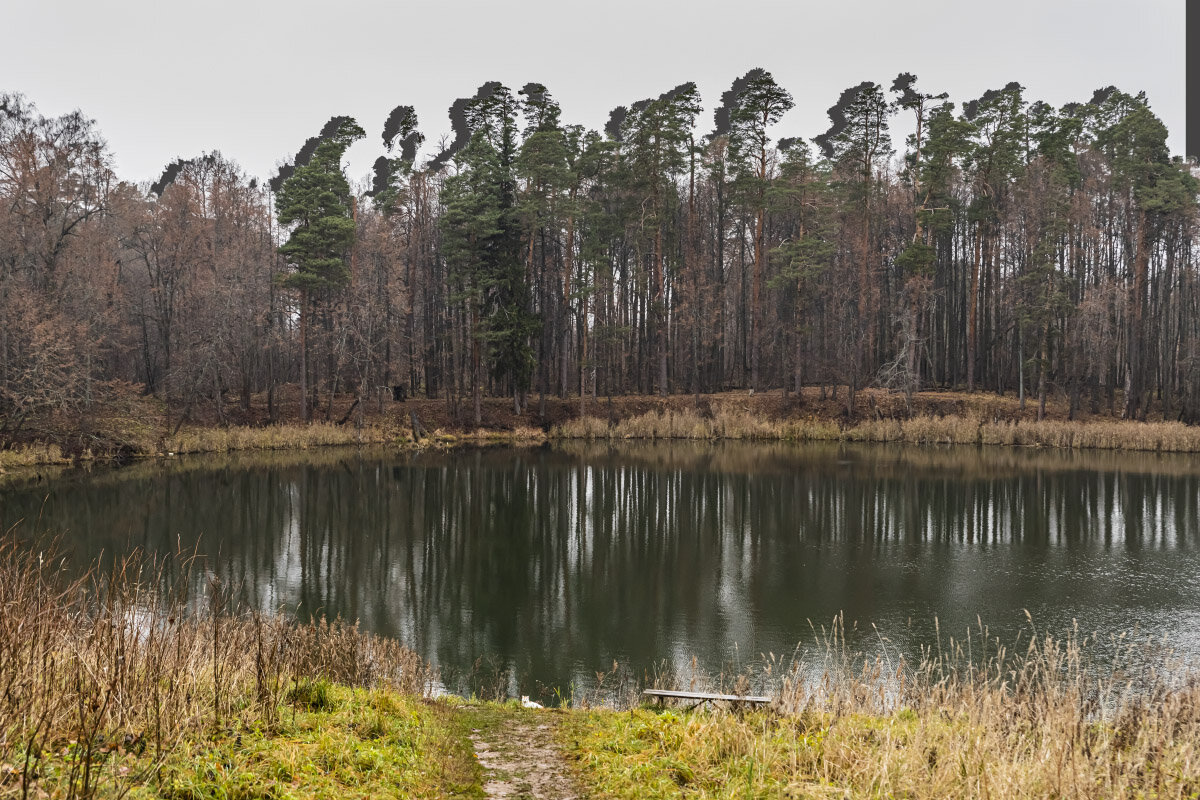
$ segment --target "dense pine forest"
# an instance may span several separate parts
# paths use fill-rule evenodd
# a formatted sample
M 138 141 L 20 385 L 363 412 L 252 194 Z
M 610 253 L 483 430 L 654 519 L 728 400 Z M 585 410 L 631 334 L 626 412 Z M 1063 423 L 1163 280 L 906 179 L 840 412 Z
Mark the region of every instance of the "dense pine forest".
M 610 395 L 706 393 L 735 389 L 789 393 L 816 386 L 853 410 L 855 393 L 866 386 L 911 393 L 931 388 L 1005 393 L 1044 406 L 1047 396 L 1065 397 L 1071 411 L 1190 420 L 1200 419 L 1200 281 L 1193 258 L 1198 181 L 1166 145 L 1167 131 L 1143 95 L 1108 88 L 1059 109 L 1029 98 L 1018 83 L 957 103 L 903 73 L 889 85 L 864 82 L 837 98 L 825 133 L 774 139 L 794 96 L 760 68 L 734 81 L 709 124 L 694 83 L 615 109 L 601 132 L 570 123 L 546 86 L 531 83 L 516 91 L 492 82 L 450 107 L 451 135 L 427 142 L 412 107 L 400 106 L 370 135 L 381 153 L 372 179 L 353 189 L 343 164 L 346 148 L 369 135 L 356 119 L 336 116 L 269 180 L 254 179 L 217 151 L 174 162 L 148 187 L 120 180 L 98 126 L 82 112 L 47 118 L 22 94 L 0 94 L 0 447 L 37 435 L 43 426 L 131 398 L 156 398 L 171 427 L 202 413 L 223 421 L 256 402 L 277 417 L 330 418 L 335 397 L 355 397 L 364 408 L 405 396 L 439 398 L 463 425 L 479 424 L 483 396 L 507 397 L 521 414 L 547 396 L 574 397 L 583 405 Z

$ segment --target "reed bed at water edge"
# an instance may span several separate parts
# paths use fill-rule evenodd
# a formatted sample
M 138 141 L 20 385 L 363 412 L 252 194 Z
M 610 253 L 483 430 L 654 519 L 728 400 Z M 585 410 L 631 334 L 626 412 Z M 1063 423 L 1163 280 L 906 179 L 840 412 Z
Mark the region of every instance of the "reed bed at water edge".
M 19 544 L 10 536 L 0 543 L 0 795 L 91 797 L 103 786 L 107 795 L 146 781 L 185 738 L 249 724 L 270 729 L 288 709 L 320 707 L 333 686 L 384 688 L 419 696 L 430 690 L 434 679 L 430 668 L 412 651 L 339 620 L 301 623 L 280 616 L 242 610 L 230 604 L 228 587 L 184 563 L 153 563 L 134 554 L 107 570 L 95 568 L 78 578 L 68 578 L 64 562 Z M 117 771 L 114 753 L 137 755 Z
M 964 639 L 925 649 L 916 664 L 886 650 L 869 657 L 851 655 L 837 619 L 821 630 L 805 658 L 764 657 L 760 670 L 705 687 L 677 674 L 661 676 L 670 687 L 748 692 L 774 686 L 770 710 L 732 713 L 635 708 L 623 713 L 603 710 L 571 715 L 564 721 L 570 749 L 583 766 L 584 782 L 600 796 L 626 798 L 842 797 L 971 798 L 1062 797 L 1189 798 L 1200 792 L 1200 685 L 1195 672 L 1173 661 L 1154 644 L 1115 636 L 1100 659 L 1096 640 L 1073 633 L 1061 639 L 1034 633 L 1012 650 L 998 643 L 982 626 Z
M 10 539 L 0 543 L 0 797 L 305 797 L 381 792 L 395 796 L 445 796 L 450 784 L 475 792 L 480 775 L 468 739 L 479 705 L 456 698 L 423 702 L 438 683 L 432 669 L 414 652 L 342 621 L 303 623 L 234 606 L 229 588 L 188 558 L 154 563 L 136 556 L 72 579 L 61 560 Z M 738 665 L 717 677 L 668 666 L 639 681 L 625 668 L 598 675 L 594 693 L 570 696 L 570 707 L 551 713 L 570 768 L 594 795 L 608 797 L 982 797 L 1186 798 L 1200 794 L 1200 685 L 1194 667 L 1174 661 L 1164 643 L 1039 633 L 1030 620 L 1029 633 L 1006 645 L 981 625 L 959 641 L 942 636 L 909 661 L 884 639 L 867 655 L 849 648 L 840 617 L 786 659 L 767 654 L 752 670 Z M 680 689 L 767 693 L 774 699 L 766 711 L 688 711 L 638 707 L 641 684 Z M 524 710 L 495 707 L 499 725 Z M 502 700 L 509 680 L 497 677 L 495 697 Z M 363 695 L 354 686 L 392 694 Z
M 847 426 L 823 419 L 771 420 L 734 407 L 717 407 L 708 415 L 690 409 L 655 411 L 613 422 L 594 417 L 584 417 L 568 421 L 553 430 L 552 438 L 593 440 L 640 439 L 831 441 L 889 442 L 920 444 L 992 445 L 1169 452 L 1200 452 L 1200 428 L 1177 422 L 1141 422 L 1110 420 L 1082 422 L 1057 421 L 998 420 L 976 415 L 919 416 L 907 419 L 878 419 Z
M 166 439 L 163 444 L 164 451 L 176 453 L 218 453 L 245 450 L 276 450 L 392 442 L 404 434 L 400 431 L 388 429 L 382 426 L 370 426 L 359 428 L 331 423 L 316 422 L 307 425 L 297 424 L 283 424 L 260 427 L 195 427 L 183 429 Z

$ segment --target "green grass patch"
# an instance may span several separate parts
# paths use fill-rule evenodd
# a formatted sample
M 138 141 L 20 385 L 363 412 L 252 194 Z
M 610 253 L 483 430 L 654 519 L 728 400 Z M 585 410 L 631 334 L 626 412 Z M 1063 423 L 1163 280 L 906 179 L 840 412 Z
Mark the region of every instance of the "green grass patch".
M 296 704 L 283 707 L 273 727 L 243 722 L 227 729 L 185 737 L 158 765 L 152 762 L 150 751 L 116 749 L 96 761 L 92 780 L 100 797 L 161 798 L 168 800 L 283 800 L 287 798 L 482 798 L 481 775 L 463 720 L 450 704 L 398 694 L 391 690 L 351 689 L 326 683 L 320 691 L 324 702 L 307 707 Z M 45 753 L 37 787 L 51 796 L 65 796 L 72 780 L 68 747 L 60 753 Z
M 677 798 L 681 796 L 703 798 L 812 797 L 841 796 L 841 790 L 829 783 L 813 766 L 821 757 L 825 731 L 817 725 L 810 727 L 799 718 L 783 717 L 765 712 L 736 714 L 639 709 L 628 712 L 596 711 L 572 714 L 565 719 L 561 729 L 566 754 L 578 763 L 582 782 L 597 796 L 616 798 Z
M 596 797 L 647 800 L 662 798 L 799 798 L 1090 797 L 1194 798 L 1200 795 L 1200 770 L 1196 769 L 1195 715 L 1188 711 L 1162 727 L 1154 713 L 1134 709 L 1122 714 L 1119 724 L 1085 723 L 1064 707 L 1038 708 L 1036 720 L 1022 719 L 1030 701 L 1005 692 L 983 690 L 970 705 L 957 699 L 884 713 L 804 712 L 784 715 L 768 711 L 737 713 L 637 709 L 627 712 L 604 710 L 570 713 L 559 727 L 565 754 L 578 765 L 582 785 Z

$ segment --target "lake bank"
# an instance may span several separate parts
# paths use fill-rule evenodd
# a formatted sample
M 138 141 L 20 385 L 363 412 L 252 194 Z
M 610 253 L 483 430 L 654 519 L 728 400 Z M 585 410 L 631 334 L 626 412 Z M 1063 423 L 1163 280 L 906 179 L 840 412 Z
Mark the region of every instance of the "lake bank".
M 981 620 L 1008 644 L 1029 635 L 1026 609 L 1044 632 L 1139 630 L 1175 643 L 1184 656 L 1200 660 L 1200 547 L 1200 471 L 1191 455 L 1103 450 L 886 444 L 830 441 L 566 440 L 547 446 L 454 447 L 401 451 L 387 445 L 234 452 L 49 469 L 0 484 L 0 528 L 57 537 L 74 565 L 105 564 L 137 551 L 160 559 L 194 553 L 196 567 L 237 588 L 237 601 L 251 608 L 361 620 L 364 630 L 401 640 L 438 665 L 448 691 L 490 696 L 474 665 L 484 655 L 509 696 L 538 695 L 542 686 L 587 690 L 617 659 L 640 678 L 662 665 L 710 674 L 740 670 L 764 652 L 814 654 L 808 620 L 825 621 L 844 611 L 854 648 L 903 654 L 911 661 L 936 642 L 935 622 L 959 635 Z M 191 585 L 189 600 L 204 602 L 204 585 Z
M 837 797 L 1193 796 L 1200 779 L 1200 686 L 1189 671 L 1091 670 L 1088 640 L 1035 638 L 1023 650 L 987 650 L 986 631 L 970 656 L 963 641 L 914 663 L 861 662 L 842 648 L 835 628 L 815 679 L 781 672 L 770 709 L 743 713 L 638 707 L 636 687 L 617 707 L 599 707 L 579 696 L 571 708 L 529 709 L 514 701 L 434 695 L 436 676 L 419 656 L 398 643 L 337 621 L 303 624 L 226 607 L 220 583 L 208 583 L 208 603 L 188 608 L 156 596 L 135 574 L 157 583 L 165 572 L 128 560 L 119 570 L 65 583 L 53 559 L 7 544 L 0 547 L 0 650 L 7 690 L 0 696 L 0 782 L 4 792 L 37 796 L 209 798 L 320 798 L 381 796 L 483 798 L 499 783 L 522 792 L 550 776 L 574 793 L 531 796 L 636 798 Z M 505 752 L 505 741 L 520 741 L 522 753 Z M 731 678 L 734 688 L 745 692 L 747 677 Z
M 351 398 L 341 398 L 328 415 L 332 420 L 303 424 L 293 421 L 273 422 L 258 405 L 223 419 L 202 419 L 165 431 L 157 404 L 149 401 L 90 421 L 95 430 L 88 438 L 68 433 L 65 421 L 0 452 L 0 472 L 30 467 L 88 461 L 242 451 L 302 450 L 335 446 L 386 445 L 393 448 L 448 447 L 465 444 L 535 444 L 576 439 L 594 440 L 679 439 L 710 440 L 889 442 L 1165 452 L 1200 452 L 1200 428 L 1169 420 L 1127 421 L 1103 413 L 1071 415 L 1064 402 L 1050 403 L 1046 419 L 1038 421 L 1032 403 L 1023 408 L 1016 399 L 982 393 L 918 392 L 910 410 L 901 395 L 880 390 L 860 390 L 853 418 L 834 397 L 809 388 L 803 396 L 730 392 L 715 395 L 623 396 L 580 403 L 578 398 L 532 400 L 523 415 L 513 414 L 511 400 L 489 397 L 483 404 L 482 424 L 476 427 L 461 400 L 457 407 L 443 400 L 389 401 L 356 418 Z

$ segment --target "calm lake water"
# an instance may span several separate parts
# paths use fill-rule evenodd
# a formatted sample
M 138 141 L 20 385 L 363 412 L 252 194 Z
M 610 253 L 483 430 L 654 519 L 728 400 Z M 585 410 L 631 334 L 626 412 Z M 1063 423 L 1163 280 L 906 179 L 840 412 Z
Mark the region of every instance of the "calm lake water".
M 449 688 L 468 688 L 466 674 L 508 669 L 514 694 L 587 688 L 616 660 L 640 675 L 664 664 L 712 673 L 753 664 L 765 653 L 802 656 L 815 650 L 813 631 L 843 613 L 852 647 L 913 655 L 941 638 L 962 637 L 980 621 L 1006 644 L 1029 639 L 1031 617 L 1038 633 L 1100 632 L 1102 641 L 1122 630 L 1164 639 L 1189 663 L 1200 664 L 1200 461 L 1190 456 L 834 445 L 698 444 L 680 443 L 397 454 L 378 450 L 313 452 L 261 457 L 173 459 L 0 486 L 0 526 L 61 533 L 76 565 L 139 548 L 158 554 L 197 550 L 210 570 L 236 584 L 245 601 L 259 608 L 357 619 L 368 629 L 400 639 L 442 667 Z

